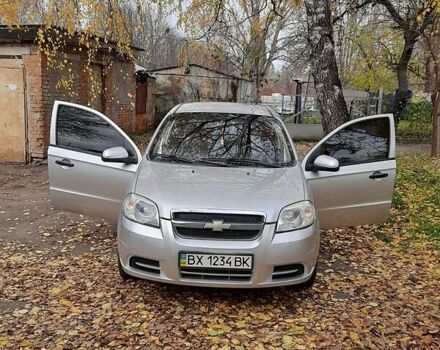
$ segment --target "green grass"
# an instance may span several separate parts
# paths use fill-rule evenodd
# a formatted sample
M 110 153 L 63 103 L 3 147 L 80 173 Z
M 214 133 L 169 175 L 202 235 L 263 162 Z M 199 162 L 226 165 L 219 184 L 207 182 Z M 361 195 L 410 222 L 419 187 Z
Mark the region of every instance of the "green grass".
M 389 235 L 382 231 L 378 231 L 380 230 L 377 231 L 376 230 L 374 234 L 376 238 L 386 243 L 390 243 L 391 241 L 391 239 Z
M 388 222 L 384 227 L 389 232 L 402 233 L 414 239 L 428 239 L 432 241 L 435 248 L 440 250 L 440 159 L 429 158 L 429 154 L 415 153 L 417 154 L 405 154 L 397 157 L 397 176 L 393 200 L 391 217 Z
M 321 124 L 321 120 L 319 118 L 311 117 L 305 117 L 304 119 L 303 117 L 302 123 L 305 124 Z

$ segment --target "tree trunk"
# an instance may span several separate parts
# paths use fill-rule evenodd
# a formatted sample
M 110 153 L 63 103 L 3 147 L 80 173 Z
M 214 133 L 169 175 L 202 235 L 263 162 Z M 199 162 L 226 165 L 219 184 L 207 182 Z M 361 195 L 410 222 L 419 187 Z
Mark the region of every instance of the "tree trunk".
M 417 40 L 417 35 L 409 34 L 404 34 L 404 47 L 399 60 L 397 68 L 398 87 L 395 98 L 393 109 L 394 116 L 396 125 L 398 124 L 401 118 L 403 110 L 407 104 L 409 87 L 408 73 L 408 69 L 409 63 L 412 57 L 414 46 Z
M 250 23 L 251 29 L 251 48 L 250 52 L 252 59 L 252 66 L 251 70 L 255 83 L 254 99 L 254 103 L 260 103 L 261 97 L 261 74 L 260 69 L 262 53 L 265 51 L 265 44 L 260 22 L 261 2 L 260 0 L 251 0 L 249 2 L 251 13 Z
M 431 155 L 434 157 L 440 157 L 440 21 L 437 20 L 434 27 L 433 32 L 431 36 L 431 53 L 433 69 L 433 86 L 431 98 L 433 103 L 432 115 L 433 123 L 432 146 Z
M 433 109 L 432 113 L 433 121 L 432 147 L 431 154 L 434 157 L 439 157 L 440 155 L 440 89 L 437 85 L 436 92 L 432 94 Z
M 307 15 L 308 36 L 308 40 L 311 52 L 312 75 L 314 79 L 318 104 L 321 112 L 323 129 L 326 134 L 350 119 L 343 93 L 342 86 L 336 61 L 335 48 L 333 37 L 333 32 L 329 0 L 305 0 L 306 11 Z
M 426 67 L 426 72 L 425 85 L 424 92 L 427 93 L 431 93 L 434 91 L 435 83 L 435 70 L 434 61 L 433 59 L 430 55 L 426 60 L 425 69 Z

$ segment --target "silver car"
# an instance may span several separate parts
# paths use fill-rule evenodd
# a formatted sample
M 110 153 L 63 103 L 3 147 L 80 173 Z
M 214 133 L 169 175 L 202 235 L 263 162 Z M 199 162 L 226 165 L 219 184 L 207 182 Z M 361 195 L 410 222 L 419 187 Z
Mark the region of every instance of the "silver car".
M 118 261 L 120 274 L 124 279 L 134 277 L 170 283 L 195 286 L 252 288 L 291 285 L 310 286 L 315 279 L 321 229 L 377 223 L 386 220 L 390 209 L 396 171 L 394 122 L 392 115 L 378 115 L 352 120 L 333 131 L 312 148 L 301 162 L 284 125 L 277 114 L 264 106 L 213 102 L 180 104 L 170 111 L 155 132 L 145 154 L 141 154 L 131 139 L 111 120 L 99 112 L 77 104 L 56 101 L 53 109 L 48 157 L 51 200 L 56 208 L 102 218 L 117 223 Z

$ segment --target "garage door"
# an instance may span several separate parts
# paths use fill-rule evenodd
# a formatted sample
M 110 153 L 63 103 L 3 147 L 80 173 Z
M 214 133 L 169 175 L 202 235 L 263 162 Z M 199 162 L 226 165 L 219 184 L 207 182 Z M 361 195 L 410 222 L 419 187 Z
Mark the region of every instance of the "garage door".
M 0 161 L 7 162 L 26 162 L 26 129 L 25 116 L 24 93 L 24 80 L 23 69 L 21 60 L 15 59 L 0 59 Z

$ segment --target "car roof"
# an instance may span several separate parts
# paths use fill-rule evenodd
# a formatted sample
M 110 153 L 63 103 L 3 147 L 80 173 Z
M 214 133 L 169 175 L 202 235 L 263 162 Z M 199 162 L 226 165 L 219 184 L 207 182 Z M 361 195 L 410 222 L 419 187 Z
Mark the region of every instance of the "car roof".
M 248 114 L 253 115 L 274 116 L 270 110 L 267 107 L 259 105 L 241 103 L 225 102 L 194 102 L 192 103 L 184 103 L 178 106 L 178 107 L 174 113 L 183 113 L 202 112 L 221 113 L 225 113 Z

